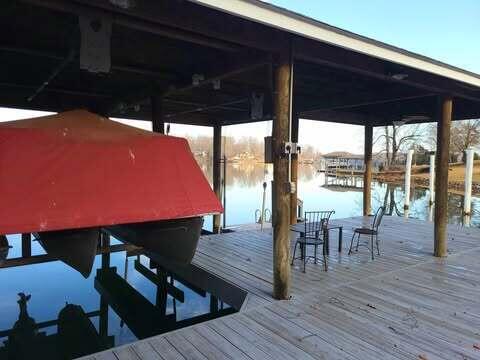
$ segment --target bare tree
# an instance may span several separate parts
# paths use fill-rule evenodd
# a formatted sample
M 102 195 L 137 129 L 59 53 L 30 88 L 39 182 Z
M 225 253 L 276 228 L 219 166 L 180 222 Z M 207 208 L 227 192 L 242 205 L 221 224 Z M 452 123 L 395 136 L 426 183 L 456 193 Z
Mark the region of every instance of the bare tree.
M 391 166 L 397 164 L 399 153 L 403 152 L 415 145 L 420 141 L 425 130 L 425 127 L 421 125 L 400 125 L 394 124 L 391 126 L 386 126 L 380 129 L 380 132 L 376 135 L 375 143 L 378 143 L 382 145 L 382 150 L 386 155 L 386 166 L 387 170 Z
M 466 149 L 480 145 L 480 119 L 476 119 L 474 120 L 456 121 L 452 122 L 451 128 L 450 155 L 461 154 L 464 161 L 465 151 Z M 437 125 L 435 123 L 430 125 L 430 144 L 433 150 L 436 148 L 436 139 Z
M 458 121 L 453 123 L 451 130 L 451 143 L 450 148 L 453 152 L 457 153 L 461 153 L 465 156 L 465 152 L 468 148 L 476 146 L 480 144 L 480 119 L 475 120 Z

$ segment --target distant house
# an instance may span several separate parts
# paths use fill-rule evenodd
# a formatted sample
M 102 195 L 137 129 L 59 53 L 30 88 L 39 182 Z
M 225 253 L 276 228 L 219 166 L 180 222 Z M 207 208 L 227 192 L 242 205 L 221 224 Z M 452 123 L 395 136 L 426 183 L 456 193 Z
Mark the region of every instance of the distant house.
M 208 152 L 204 151 L 192 151 L 193 155 L 196 157 L 200 157 L 205 158 L 203 157 L 208 157 Z
M 364 155 L 356 154 L 345 152 L 338 151 L 336 152 L 332 152 L 322 155 L 325 170 L 333 169 L 337 169 L 357 171 L 363 171 L 364 167 Z M 373 166 L 374 170 L 378 170 L 378 168 L 383 164 L 382 160 L 374 158 L 373 161 Z

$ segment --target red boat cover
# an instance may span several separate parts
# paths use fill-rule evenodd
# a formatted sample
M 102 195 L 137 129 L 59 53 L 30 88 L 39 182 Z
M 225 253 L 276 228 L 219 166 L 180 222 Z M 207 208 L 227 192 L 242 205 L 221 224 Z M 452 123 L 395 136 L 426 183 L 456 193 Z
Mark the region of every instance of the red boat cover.
M 153 133 L 121 124 L 83 110 L 76 110 L 45 117 L 0 123 L 0 234 L 23 233 L 80 228 L 190 217 L 222 212 L 222 207 L 192 155 L 185 139 Z

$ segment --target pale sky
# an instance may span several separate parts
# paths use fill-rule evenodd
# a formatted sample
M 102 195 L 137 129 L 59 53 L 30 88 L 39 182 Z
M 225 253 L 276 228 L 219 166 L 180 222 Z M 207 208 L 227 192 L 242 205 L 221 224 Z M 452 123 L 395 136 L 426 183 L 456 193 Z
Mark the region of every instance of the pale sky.
M 367 1 L 349 0 L 338 0 L 334 1 L 324 0 L 270 0 L 269 2 L 309 16 L 332 25 L 400 47 L 480 74 L 480 46 L 478 46 L 480 0 L 456 0 L 453 6 L 447 6 L 448 1 L 428 0 L 404 0 L 400 2 L 387 0 L 371 0 Z M 300 124 L 299 144 L 304 145 L 312 145 L 323 153 L 334 151 L 348 151 L 354 153 L 363 153 L 363 127 L 302 120 Z M 259 123 L 224 127 L 224 135 L 237 137 L 254 136 L 261 138 L 270 134 L 272 123 Z M 212 128 L 171 124 L 171 135 L 212 135 Z M 39 116 L 46 113 L 0 108 L 0 121 L 4 121 Z M 150 129 L 150 122 L 126 122 Z

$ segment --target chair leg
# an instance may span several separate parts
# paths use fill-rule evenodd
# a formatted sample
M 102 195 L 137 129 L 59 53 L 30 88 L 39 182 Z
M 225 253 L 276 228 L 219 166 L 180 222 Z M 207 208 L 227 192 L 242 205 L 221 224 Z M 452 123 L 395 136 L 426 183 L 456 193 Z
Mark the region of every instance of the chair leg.
M 380 255 L 379 245 L 378 234 L 376 234 L 376 235 L 376 239 L 377 253 L 379 257 Z
M 328 271 L 328 262 L 327 264 L 328 256 L 328 251 L 326 247 L 327 245 L 327 244 L 324 240 L 323 247 L 323 254 L 324 270 L 327 271 Z
M 314 264 L 317 264 L 317 251 L 318 245 L 315 245 L 314 248 Z
M 304 244 L 302 245 L 303 251 L 303 273 L 307 272 L 306 271 L 306 262 L 307 256 L 306 252 L 307 248 L 306 249 L 306 244 Z
M 349 249 L 348 255 L 350 255 L 352 252 L 353 244 L 356 233 L 354 232 L 352 236 L 351 243 Z
M 361 234 L 359 232 L 358 235 L 356 246 L 356 250 L 358 253 L 359 243 L 359 242 Z
M 298 243 L 299 245 L 298 240 L 295 244 L 294 248 L 294 252 L 292 257 L 291 264 L 293 266 L 295 258 L 295 256 Z
M 374 240 L 373 242 L 374 237 L 375 236 L 371 235 L 370 243 L 370 247 L 371 257 L 373 261 L 374 259 Z

